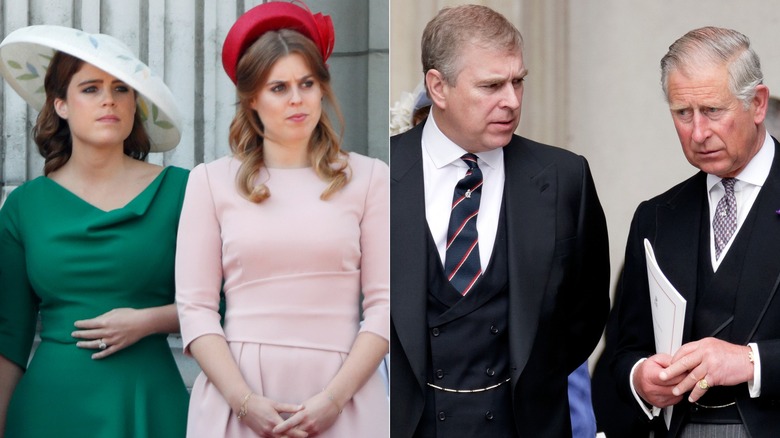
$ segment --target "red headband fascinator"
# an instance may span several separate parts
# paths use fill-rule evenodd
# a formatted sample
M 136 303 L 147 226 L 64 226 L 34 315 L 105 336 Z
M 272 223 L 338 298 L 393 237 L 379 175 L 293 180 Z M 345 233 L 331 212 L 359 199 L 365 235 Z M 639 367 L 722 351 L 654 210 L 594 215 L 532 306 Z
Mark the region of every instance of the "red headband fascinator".
M 272 1 L 257 6 L 251 9 L 238 18 L 228 33 L 223 46 L 222 56 L 223 68 L 234 83 L 236 83 L 236 70 L 237 64 L 244 51 L 264 33 L 272 30 L 287 29 L 295 30 L 312 40 L 319 49 L 324 62 L 332 54 L 335 40 L 334 28 L 330 16 L 321 13 L 313 14 L 301 1 L 299 6 L 293 3 L 278 1 Z

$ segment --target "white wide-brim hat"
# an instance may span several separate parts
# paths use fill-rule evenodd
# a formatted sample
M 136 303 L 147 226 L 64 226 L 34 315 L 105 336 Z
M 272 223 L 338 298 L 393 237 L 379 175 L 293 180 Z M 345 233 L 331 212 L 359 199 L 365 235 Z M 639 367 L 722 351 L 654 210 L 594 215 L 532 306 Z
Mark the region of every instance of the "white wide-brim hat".
M 140 61 L 128 47 L 114 37 L 103 34 L 91 34 L 77 29 L 51 25 L 34 25 L 13 31 L 0 44 L 0 72 L 8 84 L 32 107 L 40 111 L 45 102 L 44 81 L 47 69 L 55 51 L 65 52 L 90 64 L 121 80 L 137 92 L 137 110 L 150 138 L 152 152 L 163 152 L 174 148 L 180 142 L 180 113 L 173 95 L 161 78 L 153 74 L 147 65 Z

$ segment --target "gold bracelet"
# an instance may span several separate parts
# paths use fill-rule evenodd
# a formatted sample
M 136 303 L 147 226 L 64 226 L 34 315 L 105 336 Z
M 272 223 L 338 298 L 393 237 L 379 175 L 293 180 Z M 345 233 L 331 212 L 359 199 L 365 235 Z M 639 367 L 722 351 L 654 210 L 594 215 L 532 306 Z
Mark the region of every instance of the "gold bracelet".
M 239 412 L 237 414 L 237 419 L 239 422 L 246 416 L 248 412 L 248 408 L 247 405 L 250 398 L 253 394 L 251 391 L 245 395 L 241 404 Z
M 341 414 L 343 410 L 336 401 L 332 394 L 324 388 L 323 391 L 326 395 L 328 400 L 332 402 L 337 408 L 339 414 Z

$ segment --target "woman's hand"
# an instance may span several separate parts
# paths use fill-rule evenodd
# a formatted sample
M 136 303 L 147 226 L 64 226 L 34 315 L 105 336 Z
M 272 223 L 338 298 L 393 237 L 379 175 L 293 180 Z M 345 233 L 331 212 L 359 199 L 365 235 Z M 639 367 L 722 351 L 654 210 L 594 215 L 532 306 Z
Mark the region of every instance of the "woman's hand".
M 278 436 L 293 436 L 291 432 L 297 429 L 307 432 L 309 437 L 316 436 L 330 428 L 336 420 L 342 409 L 340 405 L 327 393 L 323 391 L 305 401 L 302 405 L 302 409 L 280 424 L 275 427 L 272 431 Z
M 282 437 L 299 438 L 307 438 L 308 434 L 298 428 L 291 428 L 284 433 L 278 434 L 274 432 L 275 427 L 284 421 L 280 414 L 285 413 L 293 414 L 299 412 L 303 406 L 286 403 L 282 403 L 254 394 L 245 402 L 246 414 L 241 421 L 259 435 L 265 438 L 278 438 Z
M 77 321 L 73 324 L 80 330 L 72 332 L 72 337 L 83 339 L 75 344 L 81 348 L 99 350 L 92 355 L 92 359 L 102 359 L 132 345 L 142 338 L 154 332 L 150 327 L 145 314 L 146 309 L 118 308 L 91 319 Z

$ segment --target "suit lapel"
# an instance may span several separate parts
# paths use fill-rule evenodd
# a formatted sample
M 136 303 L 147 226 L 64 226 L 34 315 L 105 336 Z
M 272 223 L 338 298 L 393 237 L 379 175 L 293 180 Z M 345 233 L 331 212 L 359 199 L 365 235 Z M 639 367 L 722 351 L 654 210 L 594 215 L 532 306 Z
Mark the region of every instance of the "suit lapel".
M 424 387 L 426 379 L 427 337 L 426 312 L 427 276 L 427 223 L 425 219 L 424 187 L 421 143 L 422 123 L 401 137 L 391 150 L 391 317 L 399 340 L 405 351 L 420 387 Z
M 706 186 L 706 174 L 700 172 L 688 181 L 669 203 L 658 206 L 656 212 L 658 231 L 652 244 L 659 266 L 671 283 L 687 301 L 685 321 L 683 335 L 683 342 L 689 340 L 692 326 L 693 309 L 695 305 L 701 225 L 701 215 L 707 213 L 709 207 L 704 201 Z
M 506 216 L 507 226 L 509 293 L 509 340 L 512 371 L 512 384 L 516 384 L 529 357 L 536 334 L 544 295 L 555 246 L 556 203 L 557 193 L 557 167 L 553 164 L 542 168 L 517 136 L 504 150 Z
M 740 278 L 735 309 L 735 318 L 732 334 L 735 342 L 747 344 L 752 337 L 764 311 L 776 293 L 778 266 L 774 255 L 780 247 L 780 217 L 776 212 L 780 206 L 780 155 L 776 142 L 775 154 L 770 172 L 752 208 L 751 214 L 755 214 L 755 222 L 750 230 L 750 246 L 745 256 L 744 265 Z

